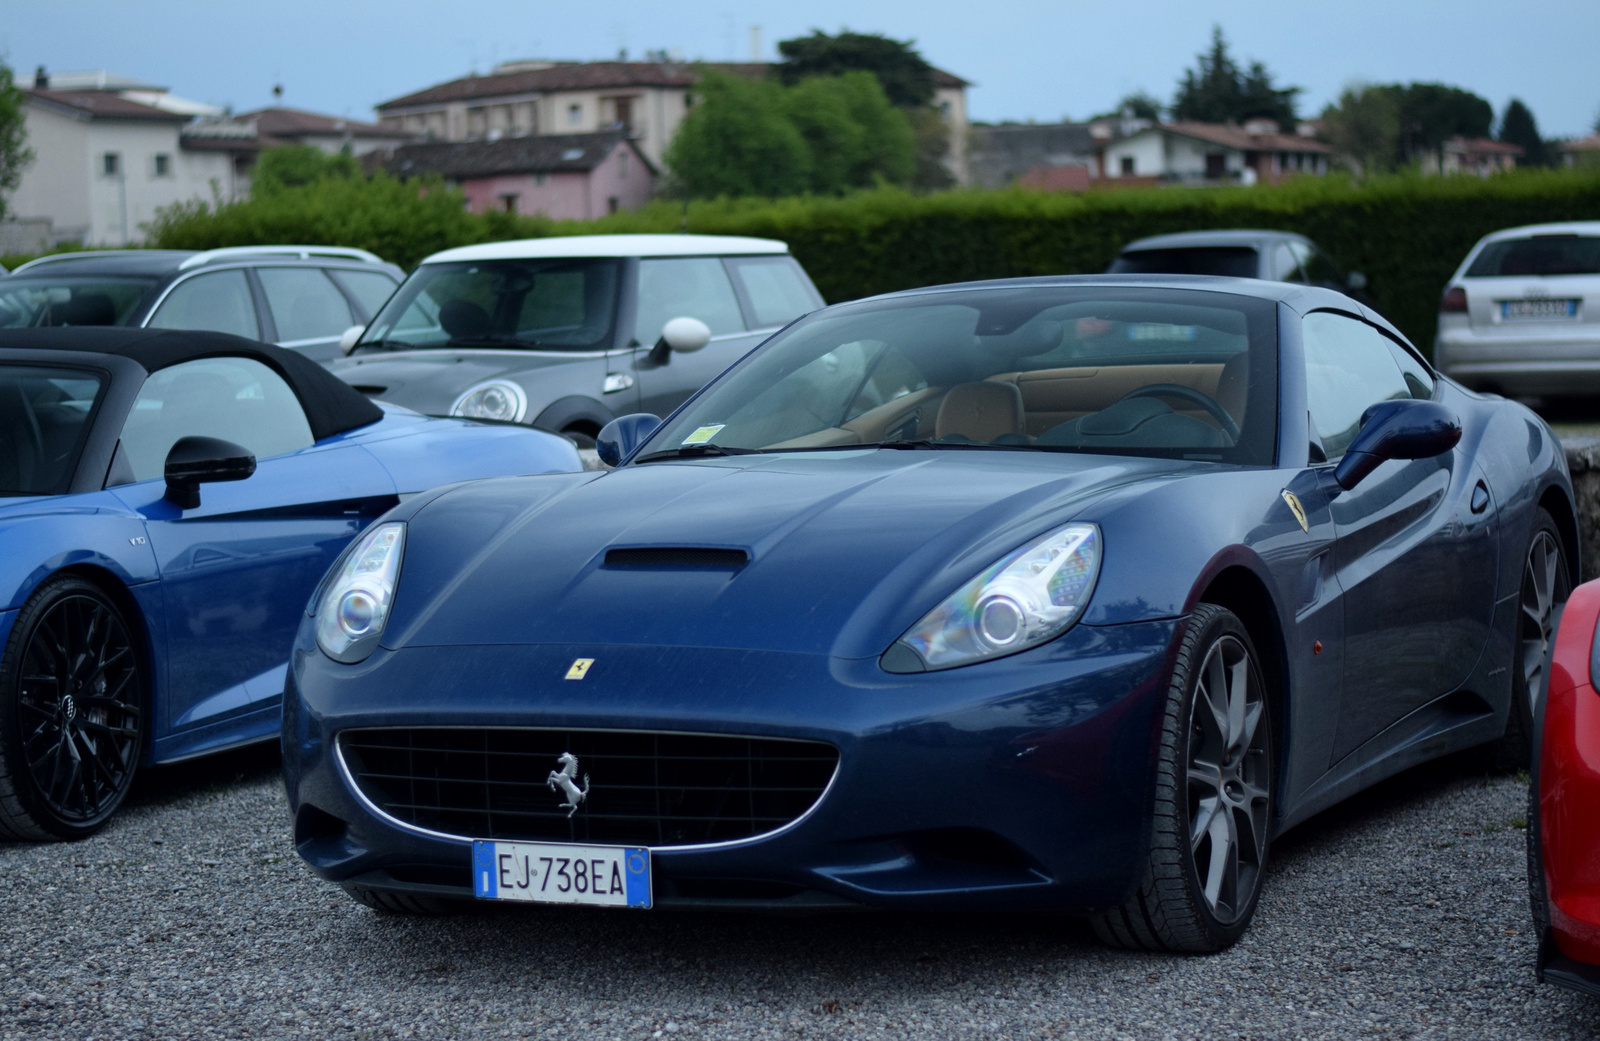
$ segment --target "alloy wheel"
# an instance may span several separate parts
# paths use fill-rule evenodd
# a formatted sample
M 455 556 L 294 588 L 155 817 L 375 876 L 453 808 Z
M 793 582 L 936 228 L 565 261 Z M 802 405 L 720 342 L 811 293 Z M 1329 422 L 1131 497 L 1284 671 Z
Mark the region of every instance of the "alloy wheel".
M 1536 713 L 1545 678 L 1545 663 L 1553 632 L 1556 606 L 1567 595 L 1565 570 L 1559 547 L 1549 531 L 1537 531 L 1530 545 L 1524 568 L 1521 595 L 1520 653 L 1522 670 L 1531 707 Z
M 1265 709 L 1260 682 L 1246 646 L 1234 636 L 1222 636 L 1207 650 L 1190 706 L 1190 736 L 1187 775 L 1189 845 L 1195 871 L 1207 908 L 1220 924 L 1232 924 L 1251 905 L 1265 861 L 1270 798 L 1267 786 L 1270 774 L 1269 727 L 1263 725 Z
M 136 769 L 142 735 L 141 685 L 137 658 L 129 632 L 114 608 L 94 597 L 79 593 L 58 599 L 40 616 L 23 650 L 16 701 L 23 759 L 38 796 L 52 814 L 69 825 L 87 825 L 102 819 L 118 805 Z

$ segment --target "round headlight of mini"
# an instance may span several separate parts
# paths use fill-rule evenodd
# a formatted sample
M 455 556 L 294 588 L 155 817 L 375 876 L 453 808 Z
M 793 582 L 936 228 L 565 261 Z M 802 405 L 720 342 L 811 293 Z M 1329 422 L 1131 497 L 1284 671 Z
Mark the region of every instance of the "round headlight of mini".
M 1062 634 L 1078 620 L 1092 593 L 1100 565 L 1101 543 L 1099 529 L 1091 524 L 1075 523 L 1058 529 L 1001 559 L 947 598 L 906 633 L 884 658 L 886 666 L 898 671 L 916 671 L 915 663 L 905 670 L 891 665 L 891 657 L 905 663 L 909 650 L 923 669 L 942 669 L 1002 656 L 1042 644 Z
M 449 411 L 452 416 L 512 422 L 522 422 L 527 410 L 527 399 L 525 391 L 516 383 L 506 380 L 492 380 L 474 386 L 457 398 Z
M 340 662 L 351 663 L 362 661 L 372 653 L 382 636 L 396 591 L 405 538 L 405 524 L 397 522 L 377 524 L 361 535 L 335 566 L 314 603 L 315 631 L 319 647 L 330 657 Z

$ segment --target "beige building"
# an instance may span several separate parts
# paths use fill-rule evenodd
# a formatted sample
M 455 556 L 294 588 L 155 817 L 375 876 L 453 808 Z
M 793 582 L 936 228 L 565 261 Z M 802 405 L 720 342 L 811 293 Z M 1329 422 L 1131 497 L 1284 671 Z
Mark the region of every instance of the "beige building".
M 765 75 L 770 67 L 764 63 L 707 63 L 702 65 L 668 61 L 629 62 L 625 61 L 587 62 L 520 61 L 501 64 L 489 75 L 464 77 L 377 105 L 379 127 L 391 133 L 419 135 L 432 140 L 456 142 L 539 135 L 593 133 L 619 127 L 626 129 L 648 161 L 659 167 L 667 145 L 692 103 L 690 90 L 703 67 L 754 77 Z M 950 149 L 945 162 L 958 182 L 968 183 L 966 81 L 936 69 L 936 104 L 950 126 Z

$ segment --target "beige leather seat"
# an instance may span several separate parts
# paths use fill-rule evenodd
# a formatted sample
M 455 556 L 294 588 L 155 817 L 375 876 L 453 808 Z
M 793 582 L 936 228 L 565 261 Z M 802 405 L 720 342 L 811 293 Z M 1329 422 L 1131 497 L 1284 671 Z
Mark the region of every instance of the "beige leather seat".
M 977 442 L 989 443 L 1004 435 L 1023 436 L 1025 428 L 1025 417 L 1021 393 L 1015 383 L 990 381 L 960 383 L 949 390 L 940 405 L 935 424 L 935 439 L 958 434 Z
M 1240 351 L 1226 362 L 1219 377 L 1214 398 L 1242 429 L 1244 423 L 1247 398 L 1249 373 L 1249 351 Z

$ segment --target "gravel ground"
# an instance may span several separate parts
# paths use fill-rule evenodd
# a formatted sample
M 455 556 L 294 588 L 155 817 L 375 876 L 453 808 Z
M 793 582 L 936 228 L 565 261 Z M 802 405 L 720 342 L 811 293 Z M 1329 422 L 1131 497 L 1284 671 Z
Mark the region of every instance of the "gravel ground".
M 437 920 L 408 920 L 367 911 L 309 873 L 291 851 L 275 753 L 265 750 L 146 774 L 124 812 L 102 835 L 76 845 L 0 845 L 0 1038 L 654 1038 L 906 1037 L 929 1038 L 1357 1038 L 1568 1039 L 1600 1037 L 1600 1002 L 1534 983 L 1523 865 L 1524 786 L 1509 778 L 1487 779 L 1454 762 L 1413 771 L 1311 822 L 1276 844 L 1268 888 L 1253 929 L 1232 952 L 1207 958 L 1136 955 L 1103 949 L 1079 923 L 1045 919 L 867 914 L 809 918 L 500 909 Z

